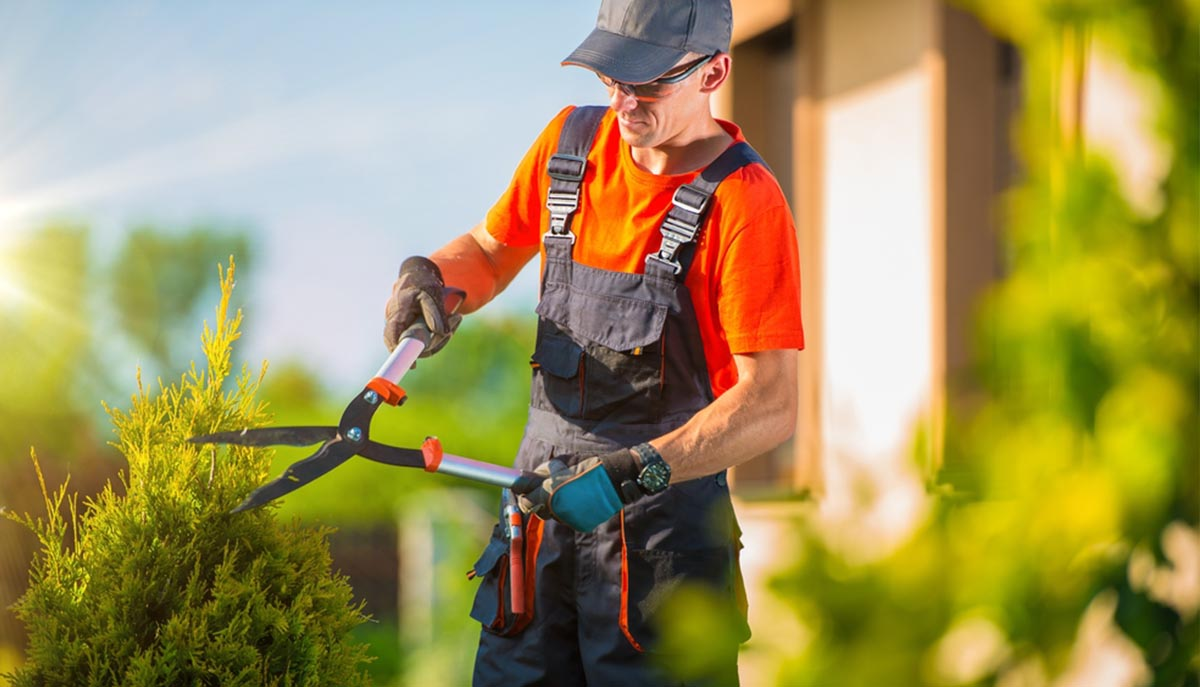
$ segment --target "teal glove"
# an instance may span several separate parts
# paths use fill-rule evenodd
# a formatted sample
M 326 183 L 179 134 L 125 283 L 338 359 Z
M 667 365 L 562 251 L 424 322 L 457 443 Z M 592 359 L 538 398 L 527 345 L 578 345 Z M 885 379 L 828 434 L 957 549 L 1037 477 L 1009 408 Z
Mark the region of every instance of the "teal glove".
M 571 467 L 556 459 L 540 466 L 534 471 L 546 476 L 543 483 L 530 493 L 521 497 L 520 503 L 523 510 L 545 519 L 553 518 L 581 532 L 589 532 L 621 511 L 625 505 L 640 496 L 640 491 L 633 489 L 622 490 L 620 485 L 635 482 L 640 469 L 638 461 L 629 449 L 620 449 L 603 456 L 588 458 Z

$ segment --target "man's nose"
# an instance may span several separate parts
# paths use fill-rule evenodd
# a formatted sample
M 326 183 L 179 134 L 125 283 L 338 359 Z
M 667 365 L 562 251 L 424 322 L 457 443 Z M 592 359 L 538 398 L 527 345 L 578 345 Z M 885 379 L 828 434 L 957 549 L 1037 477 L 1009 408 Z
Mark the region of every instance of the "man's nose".
M 628 112 L 637 108 L 638 102 L 634 96 L 620 87 L 610 88 L 610 105 L 612 110 L 616 112 Z

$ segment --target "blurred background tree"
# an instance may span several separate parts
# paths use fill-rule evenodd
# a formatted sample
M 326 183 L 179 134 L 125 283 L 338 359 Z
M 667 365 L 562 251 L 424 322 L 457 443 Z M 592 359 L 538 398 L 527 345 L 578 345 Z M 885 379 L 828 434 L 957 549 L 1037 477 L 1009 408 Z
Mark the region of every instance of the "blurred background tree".
M 197 359 L 199 352 L 194 324 L 202 319 L 201 311 L 210 309 L 216 293 L 216 283 L 212 278 L 212 266 L 231 256 L 252 255 L 249 229 L 218 224 L 202 224 L 180 231 L 167 231 L 152 225 L 141 225 L 130 230 L 105 276 L 110 295 L 108 300 L 115 312 L 119 328 L 135 347 L 150 359 L 143 362 L 172 375 L 187 368 L 189 361 Z
M 810 686 L 949 685 L 1045 686 L 1196 685 L 1200 573 L 1198 399 L 1200 395 L 1200 121 L 1200 4 L 1186 0 L 1021 0 L 1003 3 L 963 0 L 963 4 L 1019 49 L 1024 67 L 1023 108 L 1017 123 L 1023 176 L 1004 204 L 1010 273 L 980 305 L 976 370 L 986 398 L 977 412 L 950 419 L 944 467 L 930 480 L 927 517 L 906 543 L 878 560 L 851 560 L 837 541 L 853 534 L 812 525 L 797 533 L 797 563 L 773 584 L 792 609 L 794 626 L 756 629 L 757 633 L 789 632 L 797 641 L 777 667 L 777 684 Z M 1114 58 L 1149 84 L 1158 138 L 1170 149 L 1170 168 L 1150 208 L 1135 207 L 1110 162 L 1090 148 L 1083 129 L 1088 61 L 1097 52 Z M 693 622 L 674 629 L 676 636 L 697 637 Z

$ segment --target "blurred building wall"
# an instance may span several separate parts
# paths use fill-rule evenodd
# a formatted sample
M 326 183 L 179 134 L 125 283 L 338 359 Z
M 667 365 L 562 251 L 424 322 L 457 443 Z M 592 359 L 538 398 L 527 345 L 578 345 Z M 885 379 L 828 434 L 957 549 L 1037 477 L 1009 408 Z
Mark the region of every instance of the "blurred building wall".
M 1011 175 L 1007 123 L 1016 75 L 1012 51 L 991 37 L 973 18 L 934 0 L 757 0 L 735 2 L 734 75 L 718 106 L 719 114 L 738 122 L 775 171 L 795 211 L 802 255 L 803 291 L 808 347 L 802 357 L 800 432 L 783 454 L 764 457 L 738 469 L 737 481 L 742 492 L 810 492 L 835 501 L 848 476 L 838 470 L 873 473 L 913 446 L 917 434 L 927 435 L 925 465 L 936 468 L 939 427 L 931 419 L 946 404 L 946 393 L 966 397 L 972 303 L 1002 271 L 993 212 L 994 200 Z
M 977 401 L 970 365 L 977 348 L 991 345 L 976 335 L 975 307 L 986 290 L 1004 275 L 1005 256 L 999 234 L 1001 196 L 1019 174 L 1010 127 L 1020 106 L 1021 64 L 1015 49 L 991 36 L 974 17 L 937 0 L 734 0 L 734 74 L 716 106 L 717 116 L 735 120 L 775 172 L 794 210 L 800 246 L 807 345 L 797 379 L 801 399 L 796 436 L 786 447 L 737 467 L 732 476 L 745 546 L 742 561 L 750 598 L 752 627 L 771 629 L 756 636 L 743 659 L 744 684 L 771 684 L 768 667 L 780 665 L 779 656 L 795 655 L 809 639 L 785 605 L 772 597 L 767 580 L 804 553 L 782 545 L 799 524 L 825 532 L 825 543 L 854 561 L 882 556 L 905 539 L 925 513 L 924 483 L 941 465 L 942 418 L 968 416 Z M 1157 188 L 1168 166 L 1169 152 L 1151 131 L 1156 92 L 1096 43 L 1088 54 L 1084 91 L 1078 112 L 1089 146 L 1110 156 L 1134 208 L 1149 214 L 1161 201 Z
M 736 468 L 733 478 L 746 547 L 742 556 L 751 600 L 752 627 L 788 628 L 787 617 L 775 617 L 766 579 L 798 553 L 779 546 L 797 520 L 840 532 L 834 543 L 854 559 L 876 557 L 904 539 L 924 512 L 924 478 L 940 464 L 941 411 L 949 405 L 969 404 L 971 389 L 968 373 L 973 303 L 1003 271 L 993 205 L 1012 173 L 1008 124 L 1019 74 L 1013 51 L 989 35 L 974 18 L 935 0 L 734 0 L 733 78 L 716 106 L 718 116 L 736 121 L 776 173 L 794 211 L 800 243 L 807 346 L 798 378 L 801 402 L 796 436 L 786 447 Z M 756 637 L 743 663 L 745 684 L 764 684 L 772 650 L 796 651 L 802 631 Z

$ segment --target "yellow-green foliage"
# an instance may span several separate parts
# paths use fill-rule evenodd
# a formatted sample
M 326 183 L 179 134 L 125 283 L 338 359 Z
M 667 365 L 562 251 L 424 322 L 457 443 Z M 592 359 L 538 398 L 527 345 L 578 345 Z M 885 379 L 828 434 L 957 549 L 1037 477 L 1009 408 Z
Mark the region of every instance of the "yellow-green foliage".
M 42 548 L 31 570 L 30 587 L 15 608 L 30 633 L 27 663 L 10 677 L 17 687 L 40 685 L 364 685 L 365 647 L 351 642 L 347 633 L 365 620 L 344 577 L 332 575 L 325 530 L 280 523 L 270 507 L 233 515 L 229 511 L 266 478 L 271 458 L 269 450 L 192 445 L 185 440 L 197 434 L 265 424 L 265 408 L 254 397 L 260 380 L 245 368 L 231 380 L 231 346 L 238 337 L 241 313 L 228 313 L 235 266 L 221 274 L 222 297 L 213 331 L 206 325 L 202 341 L 208 370 L 193 369 L 176 384 L 149 393 L 140 383 L 129 410 L 108 409 L 117 433 L 115 445 L 129 461 L 122 490 L 110 486 L 81 509 L 65 485 L 50 493 L 43 484 L 46 516 L 11 516 L 36 532 Z

